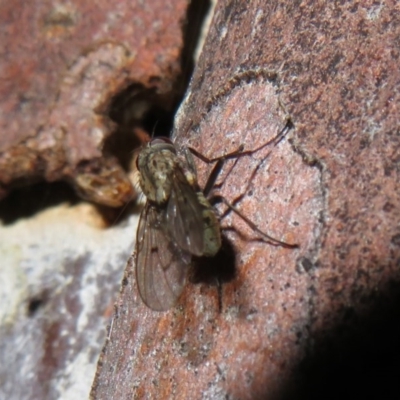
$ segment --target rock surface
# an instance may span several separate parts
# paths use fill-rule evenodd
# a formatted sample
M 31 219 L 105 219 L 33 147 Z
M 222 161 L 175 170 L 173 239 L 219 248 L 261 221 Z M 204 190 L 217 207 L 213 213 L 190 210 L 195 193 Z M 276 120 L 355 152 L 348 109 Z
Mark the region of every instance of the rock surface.
M 140 120 L 155 101 L 161 103 L 164 109 L 171 110 L 178 95 L 173 85 L 181 75 L 181 53 L 184 45 L 183 31 L 188 2 L 184 0 L 168 3 L 158 0 L 148 2 L 132 1 L 115 4 L 104 1 L 61 4 L 43 1 L 4 3 L 1 7 L 1 41 L 4 47 L 2 61 L 2 84 L 0 88 L 0 125 L 2 133 L 0 140 L 0 198 L 5 196 L 13 187 L 40 180 L 52 181 L 65 180 L 73 184 L 81 196 L 94 202 L 114 207 L 121 206 L 133 197 L 133 188 L 118 160 L 104 149 L 106 140 L 115 129 L 108 116 L 113 96 L 130 89 L 131 119 Z
M 256 147 L 278 132 L 289 116 L 295 127 L 278 145 L 239 161 L 223 173 L 221 191 L 231 202 L 243 195 L 235 205 L 262 229 L 283 240 L 299 242 L 298 250 L 284 249 L 248 240 L 256 235 L 236 216 L 225 217 L 221 223 L 234 250 L 236 268 L 220 290 L 206 283 L 189 284 L 177 307 L 169 312 L 158 314 L 145 308 L 138 297 L 131 264 L 128 269 L 92 393 L 93 398 L 196 398 L 218 399 L 325 398 L 328 394 L 337 399 L 341 394 L 384 393 L 395 382 L 390 379 L 399 373 L 395 354 L 399 354 L 397 336 L 399 332 L 399 218 L 400 214 L 399 159 L 399 38 L 398 4 L 392 1 L 378 6 L 373 2 L 271 2 L 255 1 L 251 3 L 220 1 L 216 7 L 214 17 L 187 96 L 176 121 L 175 136 L 177 143 L 194 147 L 210 158 L 236 149 L 243 143 L 247 150 Z M 204 182 L 208 169 L 199 163 L 200 181 Z
M 122 219 L 121 212 L 82 202 L 63 181 L 73 185 L 79 194 L 92 202 L 114 207 L 124 205 L 134 196 L 131 182 L 120 162 L 107 149 L 107 141 L 117 128 L 110 118 L 118 114 L 119 100 L 128 99 L 129 107 L 124 107 L 128 117 L 134 120 L 130 131 L 118 132 L 112 137 L 133 136 L 149 108 L 157 106 L 167 111 L 171 109 L 178 93 L 174 82 L 181 77 L 181 62 L 188 9 L 188 1 L 167 2 L 154 0 L 122 2 L 88 1 L 51 2 L 45 1 L 0 3 L 0 35 L 2 44 L 0 102 L 0 215 L 0 399 L 88 399 L 99 355 L 107 334 L 106 327 L 110 320 L 126 262 L 132 252 L 137 222 L 137 214 Z M 131 155 L 135 140 L 125 141 L 124 150 Z
M 232 211 L 221 219 L 225 249 L 215 260 L 201 261 L 175 308 L 161 314 L 145 308 L 137 292 L 132 261 L 128 263 L 117 304 L 112 308 L 124 263 L 133 245 L 135 217 L 111 230 L 81 204 L 35 214 L 36 228 L 30 228 L 30 218 L 1 226 L 2 293 L 1 356 L 1 389 L 8 398 L 82 398 L 87 396 L 101 345 L 107 335 L 91 394 L 94 399 L 168 398 L 181 399 L 277 399 L 349 398 L 369 396 L 388 398 L 389 391 L 398 391 L 400 316 L 400 205 L 399 60 L 400 14 L 397 2 L 266 2 L 259 0 L 250 3 L 219 0 L 187 96 L 176 118 L 174 141 L 179 146 L 192 146 L 209 159 L 238 149 L 242 144 L 247 151 L 257 148 L 279 133 L 290 119 L 293 125 L 280 142 L 248 156 L 227 162 L 214 188 L 260 228 L 277 239 L 300 244 L 298 249 L 286 249 L 261 242 L 257 233 Z M 146 89 L 154 83 L 160 92 L 172 90 L 182 39 L 176 36 L 171 46 L 157 46 L 176 32 L 186 6 L 178 2 L 169 16 L 167 3 L 157 2 L 132 24 L 118 24 L 122 32 L 140 31 L 139 40 L 145 55 L 139 58 L 119 35 L 115 41 L 99 40 L 86 52 L 72 44 L 63 46 L 76 55 L 68 58 L 65 75 L 39 74 L 34 83 L 41 88 L 28 98 L 17 96 L 30 91 L 10 88 L 4 122 L 16 125 L 18 134 L 1 136 L 1 172 L 13 177 L 2 180 L 5 192 L 15 180 L 39 177 L 71 180 L 76 187 L 95 188 L 91 166 L 108 169 L 110 159 L 99 164 L 81 164 L 79 160 L 99 160 L 104 139 L 111 130 L 102 118 L 106 103 L 138 79 Z M 81 20 L 73 9 L 52 14 L 48 8 L 40 33 L 63 44 Z M 212 166 L 197 161 L 200 185 L 204 185 Z M 28 110 L 25 115 L 37 115 L 37 122 L 13 117 L 17 105 Z M 97 31 L 126 14 L 114 12 L 105 25 L 85 22 Z M 83 148 L 76 146 L 76 129 L 87 131 Z M 66 130 L 63 125 L 71 109 L 80 114 Z M 14 6 L 2 15 L 15 22 Z M 73 99 L 84 99 L 87 106 L 72 107 Z M 45 158 L 49 147 L 62 158 Z M 52 98 L 40 87 L 56 87 Z M 146 7 L 147 1 L 117 7 Z M 37 165 L 36 144 L 44 151 Z M 153 70 L 161 71 L 160 80 L 152 81 Z M 51 108 L 42 108 L 42 102 L 49 96 Z M 157 32 L 161 19 L 169 29 Z M 143 32 L 157 39 L 145 42 Z M 87 84 L 95 89 L 87 99 Z M 11 34 L 13 23 L 1 32 Z M 225 207 L 217 205 L 218 212 L 224 216 Z M 103 330 L 110 317 L 111 321 L 107 334 Z M 15 78 L 13 85 L 27 84 Z M 142 70 L 140 78 L 129 75 Z M 31 58 L 21 66 L 28 68 Z

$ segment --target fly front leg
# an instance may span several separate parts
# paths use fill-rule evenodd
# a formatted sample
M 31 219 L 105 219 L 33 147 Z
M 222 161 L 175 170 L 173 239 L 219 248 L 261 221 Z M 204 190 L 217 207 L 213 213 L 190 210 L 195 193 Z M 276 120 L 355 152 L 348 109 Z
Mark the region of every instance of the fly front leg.
M 238 150 L 220 157 L 210 159 L 206 157 L 194 149 L 189 147 L 188 149 L 191 153 L 204 162 L 208 164 L 216 163 L 212 169 L 208 177 L 205 185 L 203 191 L 204 195 L 207 197 L 216 184 L 216 181 L 225 161 L 231 159 L 237 158 L 243 154 L 243 145 Z
M 246 156 L 250 156 L 261 150 L 266 147 L 272 144 L 276 145 L 283 139 L 286 134 L 293 126 L 293 125 L 290 119 L 288 119 L 283 129 L 274 137 L 270 140 L 264 143 L 260 146 L 252 150 L 244 150 L 244 146 L 242 145 L 236 150 L 230 153 L 217 157 L 213 158 L 209 158 L 205 156 L 193 148 L 188 146 L 188 155 L 189 152 L 198 158 L 205 163 L 210 164 L 215 163 L 215 164 L 208 178 L 205 186 L 203 190 L 204 195 L 207 197 L 215 185 L 218 176 L 226 160 L 237 159 Z M 190 154 L 190 156 L 194 166 L 193 158 Z

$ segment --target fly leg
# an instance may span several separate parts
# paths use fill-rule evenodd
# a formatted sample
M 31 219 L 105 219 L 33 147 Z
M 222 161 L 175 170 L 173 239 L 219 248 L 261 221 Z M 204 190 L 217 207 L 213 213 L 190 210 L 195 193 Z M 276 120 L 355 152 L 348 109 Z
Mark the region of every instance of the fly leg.
M 237 215 L 244 221 L 248 224 L 247 225 L 260 235 L 263 241 L 275 246 L 280 246 L 286 248 L 296 248 L 300 247 L 296 244 L 290 244 L 279 240 L 275 238 L 260 230 L 255 223 L 245 216 L 236 206 L 244 197 L 247 191 L 247 188 L 243 193 L 236 198 L 232 204 L 224 197 L 220 195 L 213 195 L 210 199 L 210 203 L 214 205 L 218 203 L 223 203 L 227 206 L 227 210 L 218 218 L 223 219 L 229 212 L 233 212 Z M 249 180 L 249 186 L 262 164 L 264 160 L 258 164 L 258 165 L 253 171 Z
M 206 197 L 210 197 L 210 192 L 216 187 L 216 181 L 225 161 L 231 159 L 238 159 L 244 156 L 250 156 L 271 144 L 277 145 L 285 135 L 288 130 L 293 126 L 289 119 L 284 128 L 273 138 L 255 149 L 244 151 L 242 145 L 235 151 L 222 156 L 210 159 L 193 149 L 189 148 L 190 152 L 205 163 L 215 163 L 205 185 L 203 192 Z M 298 244 L 292 244 L 281 241 L 269 235 L 258 228 L 257 225 L 244 215 L 238 209 L 235 205 L 230 203 L 226 198 L 220 195 L 213 195 L 210 200 L 212 204 L 223 203 L 229 208 L 220 218 L 224 218 L 228 213 L 232 211 L 248 224 L 247 225 L 260 235 L 263 240 L 272 245 L 279 246 L 286 248 L 298 248 Z M 253 172 L 249 181 L 250 183 L 262 164 L 262 161 Z M 238 203 L 245 195 L 244 193 L 236 198 L 234 203 Z
M 281 241 L 269 235 L 258 228 L 257 225 L 248 218 L 242 213 L 224 197 L 219 195 L 216 195 L 211 198 L 213 204 L 220 202 L 224 203 L 228 208 L 228 210 L 233 212 L 237 215 L 251 228 L 260 235 L 263 240 L 268 243 L 272 245 L 287 248 L 297 248 L 300 246 L 297 244 L 292 244 Z M 225 212 L 221 217 L 221 219 L 227 215 Z
M 225 162 L 230 159 L 238 159 L 245 156 L 250 156 L 261 150 L 266 147 L 272 144 L 276 145 L 283 139 L 286 134 L 293 126 L 292 122 L 289 119 L 284 127 L 275 137 L 268 141 L 264 143 L 260 146 L 252 150 L 244 150 L 243 144 L 236 150 L 230 153 L 217 157 L 213 158 L 209 158 L 200 153 L 196 149 L 189 147 L 190 154 L 191 153 L 202 161 L 208 164 L 216 163 L 215 164 L 208 178 L 203 191 L 204 195 L 207 197 L 211 191 L 215 186 L 217 178 Z

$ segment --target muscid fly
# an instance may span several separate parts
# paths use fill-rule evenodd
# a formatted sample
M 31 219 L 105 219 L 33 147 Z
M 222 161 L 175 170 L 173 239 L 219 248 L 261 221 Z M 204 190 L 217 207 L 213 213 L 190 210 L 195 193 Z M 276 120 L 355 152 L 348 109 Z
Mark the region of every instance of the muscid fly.
M 140 186 L 147 200 L 141 213 L 138 227 L 135 252 L 136 278 L 140 295 L 145 304 L 151 309 L 160 311 L 169 309 L 175 304 L 185 285 L 188 270 L 193 256 L 214 257 L 221 247 L 221 235 L 219 222 L 213 208 L 204 195 L 209 189 L 203 193 L 197 182 L 196 168 L 190 150 L 204 161 L 217 163 L 211 175 L 216 175 L 224 160 L 254 153 L 266 144 L 253 151 L 238 151 L 219 158 L 209 160 L 192 149 L 183 148 L 183 156 L 178 155 L 176 148 L 168 138 L 155 138 L 140 151 L 137 160 L 137 167 Z M 263 233 L 248 219 L 228 203 L 223 202 L 266 239 L 284 247 L 292 248 L 297 246 L 281 242 Z

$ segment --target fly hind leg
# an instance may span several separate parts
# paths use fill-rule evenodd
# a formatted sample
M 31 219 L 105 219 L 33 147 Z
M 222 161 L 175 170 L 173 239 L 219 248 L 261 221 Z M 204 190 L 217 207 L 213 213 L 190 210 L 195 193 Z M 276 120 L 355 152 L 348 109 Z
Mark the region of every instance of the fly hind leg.
M 206 197 L 210 197 L 211 190 L 216 187 L 216 181 L 225 161 L 231 159 L 238 159 L 244 156 L 250 156 L 271 144 L 277 145 L 291 128 L 292 124 L 289 119 L 285 126 L 275 137 L 253 150 L 244 150 L 242 145 L 237 150 L 219 157 L 209 159 L 194 149 L 189 148 L 189 151 L 199 159 L 208 164 L 215 163 L 208 178 L 205 186 L 203 192 Z M 286 248 L 297 248 L 298 244 L 290 244 L 277 239 L 269 235 L 258 228 L 257 225 L 244 215 L 235 205 L 230 203 L 227 199 L 220 195 L 213 195 L 210 199 L 210 203 L 215 204 L 220 203 L 224 203 L 228 209 L 220 218 L 224 218 L 229 212 L 233 212 L 237 215 L 251 228 L 260 235 L 261 239 L 269 244 Z M 253 172 L 249 180 L 249 184 L 251 182 L 262 164 L 262 161 Z M 237 197 L 234 203 L 238 203 L 244 196 L 247 191 L 247 189 L 243 194 Z

